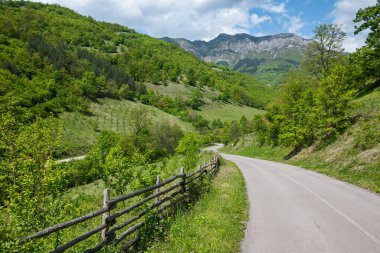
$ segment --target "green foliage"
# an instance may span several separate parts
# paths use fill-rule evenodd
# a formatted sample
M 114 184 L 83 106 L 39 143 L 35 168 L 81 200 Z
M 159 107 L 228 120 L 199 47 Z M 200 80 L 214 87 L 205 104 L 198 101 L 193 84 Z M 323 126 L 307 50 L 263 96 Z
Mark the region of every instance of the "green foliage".
M 313 41 L 308 44 L 308 48 L 306 54 L 306 58 L 303 64 L 306 69 L 312 73 L 318 78 L 325 75 L 329 71 L 331 67 L 341 59 L 343 55 L 342 42 L 345 39 L 346 35 L 345 33 L 341 31 L 341 26 L 334 24 L 321 24 L 315 28 L 314 33 Z
M 184 136 L 180 141 L 176 150 L 176 151 L 184 156 L 183 163 L 183 167 L 186 169 L 190 169 L 194 168 L 198 160 L 199 154 L 199 135 L 195 133 L 188 133 L 184 135 Z
M 372 148 L 377 145 L 380 141 L 380 114 L 379 114 L 374 117 L 361 123 L 361 128 L 357 131 L 353 133 L 354 138 L 355 142 L 354 146 L 359 149 L 362 150 L 367 150 Z
M 363 77 L 374 77 L 378 82 L 380 78 L 379 70 L 380 66 L 380 61 L 378 60 L 380 57 L 380 17 L 380 3 L 378 0 L 375 5 L 363 9 L 359 9 L 354 20 L 354 22 L 361 24 L 355 27 L 355 35 L 361 32 L 364 30 L 369 29 L 370 31 L 368 34 L 366 41 L 366 47 L 359 50 L 355 54 L 357 58 L 361 59 L 361 65 L 365 72 Z M 377 86 L 379 85 L 377 82 Z
M 350 123 L 349 114 L 350 108 L 349 103 L 354 97 L 356 91 L 349 88 L 351 87 L 349 80 L 349 73 L 345 67 L 338 64 L 331 72 L 331 73 L 320 81 L 316 96 L 316 102 L 318 107 L 321 111 L 320 117 L 322 130 L 321 133 L 324 137 L 330 137 L 348 127 Z
M 129 122 L 133 132 L 133 134 L 137 135 L 142 134 L 147 134 L 149 130 L 148 130 L 151 123 L 151 118 L 148 117 L 148 113 L 149 113 L 148 109 L 145 107 L 140 106 L 136 106 L 130 111 L 129 120 Z
M 48 225 L 60 218 L 58 214 L 62 204 L 59 199 L 65 189 L 64 178 L 62 174 L 55 170 L 52 161 L 52 156 L 59 140 L 59 132 L 60 126 L 56 125 L 51 118 L 45 120 L 37 119 L 32 125 L 19 127 L 15 124 L 15 120 L 9 113 L 1 116 L 2 118 L 0 125 L 1 138 L 0 142 L 1 156 L 1 175 L 0 186 L 2 189 L 1 199 L 2 205 L 5 205 L 8 219 L 6 225 L 0 227 L 0 234 L 3 240 L 0 245 L 1 251 L 7 251 L 20 248 L 16 241 L 31 231 L 35 231 Z M 30 246 L 26 246 L 25 251 Z M 51 197 L 46 198 L 47 194 Z M 38 243 L 35 247 L 39 247 Z
M 361 24 L 359 26 L 355 26 L 356 30 L 355 29 L 355 34 L 357 34 L 362 31 L 370 28 L 370 32 L 368 34 L 366 41 L 367 45 L 372 48 L 376 48 L 379 49 L 380 44 L 379 39 L 380 41 L 380 22 L 379 18 L 380 14 L 380 3 L 378 0 L 377 3 L 373 6 L 368 7 L 363 9 L 359 9 L 359 10 L 356 14 L 356 19 L 355 17 L 354 22 L 359 23 Z
M 174 124 L 173 125 L 166 121 L 158 121 L 154 126 L 152 130 L 152 135 L 151 137 L 154 144 L 154 148 L 156 152 L 160 152 L 164 154 L 174 154 L 176 148 L 180 140 L 184 134 L 182 130 L 178 125 Z
M 145 165 L 145 157 L 138 153 L 134 153 L 130 155 L 126 155 L 121 148 L 116 146 L 110 149 L 109 153 L 106 158 L 104 165 L 102 166 L 101 177 L 106 184 L 107 187 L 111 189 L 119 195 L 125 194 L 125 190 L 129 187 L 132 189 L 137 189 L 140 188 L 132 185 L 139 185 L 141 180 L 140 173 L 143 168 L 141 167 Z
M 337 65 L 331 69 L 329 74 L 322 78 L 319 82 L 317 88 L 307 81 L 303 75 L 294 73 L 290 75 L 287 82 L 282 88 L 279 98 L 268 108 L 267 121 L 257 120 L 256 127 L 260 137 L 260 144 L 268 141 L 276 145 L 279 144 L 293 147 L 297 150 L 303 147 L 307 146 L 320 139 L 327 141 L 335 140 L 336 136 L 348 127 L 350 123 L 350 108 L 349 103 L 357 92 L 352 88 L 349 67 L 342 65 Z

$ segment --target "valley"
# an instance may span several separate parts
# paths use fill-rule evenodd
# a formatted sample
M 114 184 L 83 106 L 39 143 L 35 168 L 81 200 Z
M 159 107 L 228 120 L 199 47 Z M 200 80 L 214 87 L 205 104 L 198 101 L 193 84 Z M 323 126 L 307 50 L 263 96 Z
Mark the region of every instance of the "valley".
M 322 210 L 326 205 L 300 197 L 311 193 L 318 198 L 324 194 L 317 185 L 350 183 L 376 193 L 380 193 L 380 56 L 378 27 L 379 3 L 357 10 L 352 31 L 363 39 L 363 45 L 352 52 L 346 52 L 344 46 L 354 35 L 345 32 L 346 26 L 320 23 L 309 32 L 310 40 L 299 36 L 297 32 L 310 26 L 305 23 L 297 29 L 284 29 L 291 23 L 283 23 L 272 36 L 256 32 L 260 24 L 273 25 L 288 19 L 297 21 L 300 16 L 288 16 L 284 8 L 293 3 L 285 2 L 274 9 L 264 6 L 244 10 L 247 23 L 223 30 L 215 22 L 196 29 L 220 29 L 194 40 L 184 39 L 188 28 L 191 33 L 194 26 L 183 27 L 184 35 L 178 38 L 139 27 L 153 21 L 148 18 L 134 27 L 124 22 L 112 23 L 57 4 L 0 0 L 0 189 L 0 252 L 45 252 L 70 245 L 69 252 L 80 252 L 92 248 L 101 252 L 119 252 L 131 243 L 133 252 L 189 251 L 200 252 L 250 252 L 249 243 L 240 244 L 246 230 L 250 239 L 265 242 L 270 238 L 266 232 L 251 238 L 257 212 L 262 213 L 259 223 L 268 218 L 284 225 L 276 235 L 277 241 L 284 241 L 297 222 L 281 217 L 283 207 L 293 208 L 297 201 L 304 203 L 297 212 L 309 226 L 301 236 L 314 233 L 315 225 L 306 219 L 315 205 Z M 297 181 L 285 199 L 275 200 L 290 183 L 284 179 L 286 172 L 317 183 L 311 187 Z M 82 224 L 51 234 L 49 227 L 60 227 L 82 217 L 86 217 Z M 249 212 L 251 206 L 265 203 L 268 198 L 278 206 L 262 211 Z M 307 242 L 291 237 L 287 246 L 307 252 Z M 349 197 L 345 192 L 355 192 L 356 187 L 335 188 L 326 195 Z M 335 227 L 324 217 L 333 217 L 338 209 L 327 204 L 334 212 L 318 213 L 318 219 L 328 223 L 325 228 Z M 223 143 L 223 159 L 216 159 L 216 150 L 204 150 L 216 143 Z M 122 15 L 151 15 L 150 10 L 132 9 Z M 365 217 L 354 217 L 366 226 L 376 215 Z M 265 197 L 253 198 L 249 192 L 253 187 Z M 61 159 L 79 156 L 84 158 L 67 162 L 55 162 Z M 263 251 L 271 251 L 273 244 L 262 243 Z M 267 12 L 267 16 L 259 16 L 255 12 L 257 8 Z M 377 247 L 362 240 L 363 249 Z M 200 2 L 193 13 L 204 13 Z M 378 231 L 373 231 L 372 241 L 377 242 Z M 38 238 L 41 231 L 49 234 L 44 238 Z M 347 209 L 356 203 L 343 202 Z M 358 228 L 344 213 L 344 219 Z M 301 166 L 307 170 L 295 169 L 290 165 Z M 319 246 L 324 241 L 318 231 Z M 179 1 L 166 10 L 180 6 Z M 160 22 L 174 17 L 168 14 Z M 342 181 L 334 181 L 320 173 Z M 81 3 L 86 7 L 91 0 Z M 269 183 L 263 184 L 262 175 Z M 142 4 L 136 1 L 131 7 Z M 224 18 L 221 25 L 228 23 Z

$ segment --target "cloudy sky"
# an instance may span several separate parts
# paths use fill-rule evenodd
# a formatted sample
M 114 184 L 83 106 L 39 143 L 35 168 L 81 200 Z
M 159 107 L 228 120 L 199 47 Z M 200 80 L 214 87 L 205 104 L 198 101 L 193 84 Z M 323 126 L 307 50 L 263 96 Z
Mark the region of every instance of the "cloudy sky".
M 56 3 L 70 8 L 84 15 L 91 16 L 98 20 L 108 21 L 122 24 L 134 29 L 139 32 L 155 37 L 163 37 L 186 38 L 192 40 L 209 40 L 221 33 L 233 34 L 240 33 L 246 33 L 256 36 L 269 35 L 279 33 L 295 33 L 307 38 L 312 36 L 314 27 L 322 23 L 332 23 L 341 24 L 343 29 L 348 35 L 343 45 L 347 52 L 351 52 L 364 44 L 365 34 L 353 36 L 354 26 L 352 21 L 355 17 L 356 10 L 375 4 L 377 0 L 269 0 L 74 0 L 41 0 L 46 3 Z

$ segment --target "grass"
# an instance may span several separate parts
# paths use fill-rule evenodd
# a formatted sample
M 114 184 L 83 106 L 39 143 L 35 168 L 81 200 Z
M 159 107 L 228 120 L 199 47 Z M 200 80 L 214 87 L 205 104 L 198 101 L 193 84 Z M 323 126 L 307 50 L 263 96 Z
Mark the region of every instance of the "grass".
M 181 97 L 184 99 L 190 99 L 197 89 L 196 87 L 186 86 L 183 84 L 179 84 L 171 82 L 170 82 L 166 85 L 157 85 L 150 83 L 146 83 L 147 88 L 155 91 L 161 94 L 169 96 L 173 98 L 177 97 Z
M 229 161 L 227 164 L 221 167 L 220 171 L 216 178 L 212 181 L 210 191 L 202 196 L 194 205 L 191 209 L 187 211 L 181 210 L 173 220 L 167 233 L 164 240 L 155 244 L 148 252 L 240 252 L 240 242 L 243 238 L 245 226 L 248 216 L 248 204 L 244 180 L 238 168 Z
M 148 108 L 154 121 L 163 120 L 178 124 L 183 130 L 188 131 L 193 130 L 190 123 L 183 122 L 173 115 L 166 113 L 154 107 L 148 106 L 138 103 L 126 100 L 107 99 L 99 99 L 97 104 L 92 102 L 90 112 L 91 110 L 92 115 L 86 115 L 75 112 L 65 112 L 59 117 L 63 121 L 62 144 L 65 156 L 72 156 L 81 155 L 87 153 L 88 149 L 95 141 L 101 131 L 107 130 L 122 133 L 128 133 L 130 130 L 128 119 L 130 110 L 135 106 L 140 105 Z
M 255 116 L 253 115 L 262 114 L 266 111 L 251 107 L 233 104 L 222 103 L 220 102 L 214 102 L 216 103 L 207 104 L 201 107 L 199 111 L 192 110 L 192 113 L 198 114 L 210 121 L 215 119 L 219 119 L 222 121 L 226 121 L 239 120 L 244 115 L 247 119 L 251 119 Z
M 240 139 L 238 143 L 234 147 L 230 144 L 220 149 L 221 152 L 233 154 L 250 157 L 258 158 L 266 160 L 279 161 L 284 161 L 284 157 L 291 152 L 291 148 L 284 147 L 278 146 L 276 147 L 267 145 L 261 146 L 257 145 L 256 134 L 250 134 Z
M 204 86 L 201 90 L 197 87 L 186 85 L 182 83 L 178 83 L 168 82 L 167 85 L 157 85 L 150 83 L 146 84 L 147 88 L 155 91 L 161 94 L 166 95 L 173 98 L 180 97 L 181 97 L 186 100 L 191 99 L 196 93 L 200 91 L 204 99 L 207 103 L 211 101 L 220 94 L 220 92 L 207 86 Z
M 358 114 L 365 115 L 372 114 L 377 111 L 379 111 L 380 105 L 380 90 L 378 87 L 378 89 L 360 98 L 355 100 L 353 104 L 354 106 L 351 116 L 360 115 Z

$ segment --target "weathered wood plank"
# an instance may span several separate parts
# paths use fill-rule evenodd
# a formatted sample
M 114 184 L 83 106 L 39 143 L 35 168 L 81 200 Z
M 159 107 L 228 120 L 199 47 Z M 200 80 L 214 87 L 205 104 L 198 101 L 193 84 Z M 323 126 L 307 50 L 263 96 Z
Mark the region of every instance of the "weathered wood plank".
M 181 186 L 181 183 L 178 183 L 162 191 L 151 195 L 143 199 L 137 203 L 125 209 L 111 215 L 107 218 L 110 220 L 116 219 L 118 217 L 127 213 L 128 213 L 144 204 L 150 200 L 151 200 L 157 197 L 158 196 L 165 194 L 171 191 L 180 186 Z
M 101 231 L 108 226 L 109 226 L 108 224 L 104 224 L 100 226 L 95 228 L 84 234 L 78 237 L 62 246 L 50 252 L 53 253 L 58 253 L 63 252 L 69 248 L 80 242 L 85 240 L 91 236 Z
M 104 208 L 103 208 L 99 210 L 77 218 L 69 221 L 52 226 L 40 231 L 21 240 L 21 243 L 27 242 L 27 241 L 35 239 L 46 236 L 52 233 L 66 228 L 80 223 L 100 215 L 108 211 L 108 209 Z
M 168 196 L 153 204 L 140 213 L 136 216 L 128 220 L 123 223 L 113 227 L 113 228 L 109 231 L 113 233 L 117 231 L 130 224 L 146 215 L 148 212 L 168 201 L 172 199 L 177 195 L 181 193 L 181 191 L 177 191 Z
M 177 175 L 163 181 L 159 184 L 150 186 L 136 191 L 122 196 L 120 196 L 114 199 L 109 201 L 109 204 L 112 205 L 124 200 L 129 199 L 142 194 L 156 189 L 170 183 L 179 178 L 181 178 L 182 175 Z

